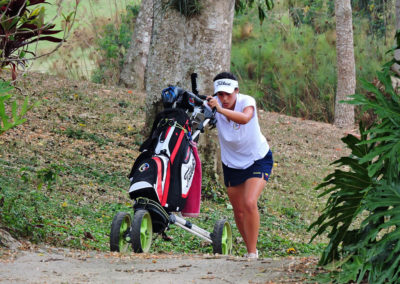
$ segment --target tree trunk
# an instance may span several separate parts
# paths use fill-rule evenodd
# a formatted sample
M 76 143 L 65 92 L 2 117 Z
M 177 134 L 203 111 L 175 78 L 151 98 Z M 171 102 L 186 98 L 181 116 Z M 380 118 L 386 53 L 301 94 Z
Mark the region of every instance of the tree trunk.
M 354 125 L 354 106 L 349 104 L 339 103 L 342 100 L 347 100 L 347 96 L 355 93 L 356 82 L 355 71 L 355 65 L 353 39 L 352 14 L 350 0 L 335 0 L 336 28 L 337 39 L 336 43 L 337 55 L 337 75 L 338 79 L 335 103 L 335 115 L 334 124 L 339 127 L 346 128 L 352 128 Z
M 142 0 L 139 14 L 136 20 L 135 26 L 130 45 L 124 63 L 120 78 L 120 85 L 124 85 L 126 87 L 134 88 L 138 90 L 145 90 L 144 77 L 150 45 L 150 42 L 152 33 L 153 19 L 153 0 Z
M 188 19 L 175 10 L 163 7 L 163 0 L 154 0 L 154 14 L 153 31 L 145 78 L 146 90 L 147 125 L 149 126 L 154 119 L 155 114 L 162 109 L 160 99 L 161 91 L 169 85 L 177 85 L 186 89 L 191 90 L 190 74 L 194 72 L 198 73 L 198 89 L 201 94 L 208 95 L 213 95 L 213 86 L 212 79 L 217 73 L 230 70 L 230 58 L 232 29 L 234 13 L 234 0 L 223 0 L 219 1 L 207 0 L 202 1 L 203 7 L 201 14 Z M 213 135 L 202 135 L 200 144 L 207 147 L 207 151 L 201 151 L 203 163 L 213 163 L 212 169 L 214 173 L 218 171 L 216 167 L 221 164 L 214 158 L 220 153 L 216 149 L 215 130 Z

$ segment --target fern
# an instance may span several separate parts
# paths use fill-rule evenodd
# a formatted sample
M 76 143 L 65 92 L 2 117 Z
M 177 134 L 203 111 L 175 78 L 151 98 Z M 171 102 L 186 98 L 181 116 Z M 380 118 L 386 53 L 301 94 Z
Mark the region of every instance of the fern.
M 361 139 L 349 135 L 341 140 L 352 150 L 350 157 L 343 157 L 333 163 L 339 166 L 347 166 L 348 170 L 336 169 L 334 173 L 328 175 L 316 190 L 325 189 L 319 196 L 330 195 L 324 210 L 319 218 L 310 226 L 309 230 L 313 228 L 318 229 L 313 237 L 327 233 L 330 240 L 321 257 L 320 264 L 325 265 L 330 264 L 334 269 L 329 272 L 335 283 L 346 283 L 353 280 L 359 283 L 366 280 L 372 283 L 397 283 L 400 276 L 400 106 L 400 97 L 392 87 L 390 69 L 385 64 L 382 72 L 378 72 L 377 76 L 382 87 L 378 87 L 363 80 L 363 88 L 372 95 L 367 96 L 358 94 L 351 96 L 349 103 L 361 106 L 363 111 L 373 111 L 377 117 L 376 121 L 368 130 L 360 126 Z M 356 220 L 361 220 L 361 224 L 357 225 Z
M 373 186 L 373 181 L 368 175 L 368 169 L 369 163 L 360 163 L 361 157 L 368 153 L 370 149 L 374 145 L 359 145 L 361 141 L 365 141 L 367 138 L 365 131 L 360 124 L 361 140 L 352 135 L 345 136 L 342 140 L 352 151 L 350 157 L 343 157 L 333 163 L 339 167 L 349 167 L 348 171 L 337 169 L 325 178 L 323 183 L 317 186 L 315 190 L 326 188 L 324 192 L 319 195 L 320 197 L 331 194 L 320 217 L 310 226 L 309 231 L 316 226 L 317 230 L 311 241 L 317 236 L 328 232 L 328 236 L 330 240 L 321 257 L 320 264 L 324 265 L 340 258 L 343 253 L 340 248 L 342 242 L 352 236 L 353 232 L 349 231 L 350 226 L 363 209 L 362 202 L 369 189 Z

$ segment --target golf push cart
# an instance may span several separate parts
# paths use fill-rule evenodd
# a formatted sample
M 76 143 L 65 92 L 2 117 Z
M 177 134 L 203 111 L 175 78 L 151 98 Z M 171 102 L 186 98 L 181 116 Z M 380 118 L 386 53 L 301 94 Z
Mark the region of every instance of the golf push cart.
M 153 233 L 165 235 L 170 225 L 174 224 L 212 244 L 213 252 L 226 255 L 232 252 L 232 231 L 229 222 L 225 219 L 218 220 L 215 224 L 212 234 L 184 219 L 181 214 L 190 203 L 197 202 L 198 211 L 200 200 L 190 199 L 190 195 L 197 191 L 197 199 L 200 199 L 201 187 L 201 168 L 196 146 L 199 136 L 207 125 L 214 126 L 216 122 L 215 115 L 215 110 L 211 110 L 207 105 L 206 96 L 198 95 L 196 79 L 197 73 L 191 75 L 192 93 L 177 87 L 168 87 L 162 91 L 162 101 L 165 109 L 158 114 L 153 124 L 150 136 L 140 147 L 140 154 L 135 161 L 129 176 L 131 182 L 129 190 L 130 198 L 134 200 L 133 208 L 134 212 L 133 219 L 130 213 L 124 212 L 118 212 L 112 220 L 110 238 L 110 251 L 127 252 L 131 246 L 135 253 L 148 252 L 152 244 Z M 195 177 L 200 171 L 200 179 Z

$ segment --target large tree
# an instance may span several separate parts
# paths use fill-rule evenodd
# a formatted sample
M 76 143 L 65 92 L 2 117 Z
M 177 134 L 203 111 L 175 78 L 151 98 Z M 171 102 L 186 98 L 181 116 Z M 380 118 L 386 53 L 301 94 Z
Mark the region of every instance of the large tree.
M 145 78 L 144 78 L 152 33 L 153 19 L 153 0 L 141 0 L 141 6 L 135 25 L 135 29 L 131 40 L 130 47 L 127 52 L 121 73 L 120 80 L 120 84 L 139 90 L 145 90 Z
M 146 103 L 150 120 L 158 110 L 157 105 L 160 99 L 161 90 L 169 85 L 178 85 L 184 88 L 190 89 L 190 75 L 193 71 L 199 74 L 199 91 L 204 94 L 212 95 L 212 79 L 218 72 L 230 70 L 230 60 L 231 40 L 234 11 L 234 0 L 224 0 L 218 1 L 206 0 L 202 1 L 203 8 L 198 15 L 184 16 L 178 11 L 165 5 L 165 1 L 155 0 L 153 9 L 154 17 L 152 37 L 146 72 L 146 88 L 147 98 Z
M 207 0 L 201 1 L 203 7 L 198 13 L 186 16 L 170 6 L 166 5 L 166 1 L 154 0 L 153 15 L 153 26 L 151 44 L 148 59 L 145 78 L 146 91 L 147 125 L 153 120 L 156 113 L 161 110 L 160 95 L 162 90 L 169 85 L 176 85 L 191 90 L 190 75 L 195 71 L 198 75 L 198 88 L 201 94 L 211 95 L 213 91 L 212 79 L 218 72 L 230 70 L 230 57 L 232 30 L 235 2 L 234 0 L 223 0 L 219 1 Z M 217 153 L 214 140 L 207 135 L 202 135 L 203 139 L 207 137 L 209 141 L 201 141 L 201 145 L 207 145 L 207 151 L 201 151 L 203 155 L 203 162 L 207 161 L 212 164 L 212 172 L 221 172 L 216 168 L 220 165 L 214 157 Z
M 340 103 L 340 101 L 348 99 L 348 96 L 355 93 L 356 83 L 355 63 L 354 54 L 353 36 L 352 15 L 351 0 L 336 0 L 335 3 L 336 25 L 336 32 L 337 38 L 336 42 L 337 58 L 337 75 L 338 79 L 337 84 L 337 89 L 335 101 L 335 113 L 334 124 L 339 127 L 346 128 L 352 128 L 354 125 L 354 106 L 349 104 Z

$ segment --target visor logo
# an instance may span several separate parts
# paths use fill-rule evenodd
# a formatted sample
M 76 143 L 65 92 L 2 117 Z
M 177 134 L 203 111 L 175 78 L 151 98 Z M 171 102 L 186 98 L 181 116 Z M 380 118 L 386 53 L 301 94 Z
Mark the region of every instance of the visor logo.
M 231 83 L 230 82 L 222 81 L 217 81 L 217 86 L 225 85 L 226 86 L 231 86 Z

